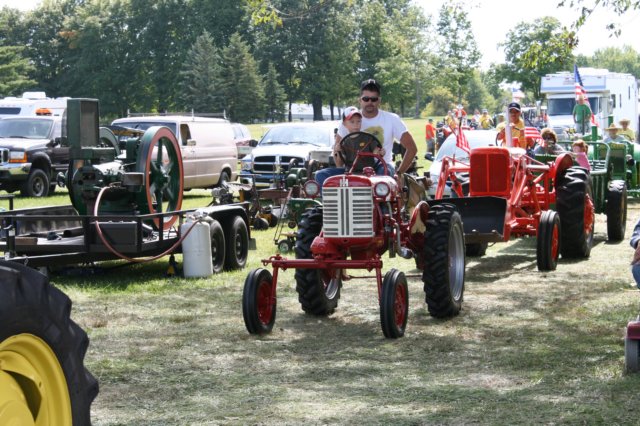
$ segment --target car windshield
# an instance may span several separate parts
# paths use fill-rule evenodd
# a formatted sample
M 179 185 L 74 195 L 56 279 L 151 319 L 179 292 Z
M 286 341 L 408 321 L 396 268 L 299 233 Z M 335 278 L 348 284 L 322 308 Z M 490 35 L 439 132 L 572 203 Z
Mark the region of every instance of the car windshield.
M 13 138 L 36 139 L 49 139 L 54 120 L 30 119 L 14 119 L 8 118 L 6 119 L 0 120 L 0 138 Z
M 329 129 L 321 127 L 311 126 L 281 126 L 271 128 L 264 136 L 258 145 L 287 144 L 310 144 L 316 146 L 330 146 L 333 141 L 332 135 Z
M 547 101 L 548 106 L 547 114 L 551 116 L 564 115 L 573 115 L 573 109 L 576 103 L 575 98 L 552 98 Z M 592 111 L 599 112 L 599 98 L 589 98 L 589 101 Z

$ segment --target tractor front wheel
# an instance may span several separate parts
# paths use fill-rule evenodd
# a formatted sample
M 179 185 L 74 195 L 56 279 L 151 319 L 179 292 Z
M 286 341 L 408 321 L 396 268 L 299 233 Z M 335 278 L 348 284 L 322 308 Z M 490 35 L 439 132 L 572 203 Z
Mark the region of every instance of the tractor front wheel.
M 607 233 L 609 241 L 616 242 L 624 240 L 627 215 L 627 192 L 625 182 L 621 180 L 617 180 L 609 183 L 606 199 Z
M 83 362 L 89 342 L 87 335 L 69 316 L 71 309 L 71 302 L 67 296 L 50 285 L 46 277 L 33 269 L 20 265 L 2 261 L 0 265 L 0 424 L 90 425 L 90 406 L 98 391 L 98 381 L 84 368 Z
M 425 233 L 425 245 L 423 253 L 424 264 L 423 277 L 425 297 L 430 315 L 439 318 L 455 316 L 460 312 L 463 298 L 465 273 L 465 248 L 463 228 L 461 218 L 454 206 L 447 204 L 435 205 L 428 213 L 427 224 L 427 229 Z
M 272 297 L 273 278 L 271 273 L 267 269 L 259 268 L 251 271 L 245 280 L 242 298 L 242 302 L 243 316 L 246 328 L 250 334 L 263 334 L 270 333 L 275 322 L 277 303 L 276 299 Z
M 537 266 L 539 271 L 548 271 L 556 269 L 560 251 L 561 231 L 560 218 L 556 211 L 547 210 L 542 213 L 538 228 L 537 241 Z
M 296 288 L 302 308 L 306 313 L 325 316 L 334 312 L 338 304 L 342 282 L 342 271 L 334 269 L 321 270 L 297 268 L 295 274 Z M 308 259 L 312 258 L 311 245 L 314 239 L 320 234 L 322 226 L 323 211 L 321 207 L 316 207 L 304 212 L 298 225 L 298 232 L 296 236 L 295 251 L 296 259 Z
M 382 295 L 380 303 L 380 316 L 381 324 L 384 336 L 388 338 L 395 338 L 402 337 L 405 332 L 408 316 L 408 312 L 409 298 L 407 281 L 405 275 L 396 269 L 392 269 L 385 274 L 382 285 Z

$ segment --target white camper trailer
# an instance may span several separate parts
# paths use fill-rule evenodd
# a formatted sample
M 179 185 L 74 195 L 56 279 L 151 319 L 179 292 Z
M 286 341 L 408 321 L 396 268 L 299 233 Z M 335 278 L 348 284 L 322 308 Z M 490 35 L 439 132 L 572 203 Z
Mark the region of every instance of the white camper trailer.
M 608 116 L 612 115 L 616 125 L 623 117 L 631 120 L 630 126 L 637 135 L 639 126 L 638 105 L 638 85 L 635 77 L 629 74 L 610 72 L 606 69 L 584 68 L 578 69 L 599 129 L 598 134 L 603 135 L 602 129 L 608 127 Z M 548 126 L 553 128 L 558 135 L 565 133 L 567 129 L 575 127 L 572 114 L 575 103 L 575 82 L 573 72 L 559 72 L 545 75 L 541 81 L 541 94 L 546 95 L 548 122 Z
M 62 116 L 66 108 L 68 97 L 54 98 L 48 98 L 44 92 L 24 92 L 21 97 L 8 97 L 0 99 L 0 118 L 22 116 L 34 116 L 38 114 L 56 116 Z

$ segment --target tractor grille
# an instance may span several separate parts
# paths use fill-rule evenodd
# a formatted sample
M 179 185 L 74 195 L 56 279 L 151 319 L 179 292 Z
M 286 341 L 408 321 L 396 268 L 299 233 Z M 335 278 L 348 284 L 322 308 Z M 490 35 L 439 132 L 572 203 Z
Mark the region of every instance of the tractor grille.
M 298 160 L 298 167 L 304 167 L 304 159 L 300 157 L 290 156 L 282 155 L 284 156 L 262 156 L 254 158 L 254 162 L 253 171 L 256 173 L 266 173 L 268 174 L 277 173 L 279 168 L 284 173 L 289 171 L 289 164 L 292 159 Z
M 9 160 L 9 150 L 7 149 L 0 149 L 0 163 L 7 163 Z
M 371 237 L 374 235 L 373 228 L 373 204 L 372 189 L 368 187 L 325 187 L 323 190 L 323 229 L 325 237 Z

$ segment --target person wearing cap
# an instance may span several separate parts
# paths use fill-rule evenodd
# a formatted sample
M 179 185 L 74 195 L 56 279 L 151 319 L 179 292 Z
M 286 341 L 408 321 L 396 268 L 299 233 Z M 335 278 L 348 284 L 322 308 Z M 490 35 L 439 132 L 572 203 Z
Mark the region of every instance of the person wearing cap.
M 398 115 L 380 109 L 381 97 L 381 88 L 378 82 L 372 78 L 362 82 L 360 89 L 360 110 L 362 114 L 362 131 L 373 134 L 382 144 L 384 152 L 384 158 L 389 175 L 397 174 L 399 184 L 404 185 L 401 177 L 411 166 L 417 152 L 416 144 L 405 124 Z M 394 140 L 398 139 L 405 152 L 403 158 L 397 170 L 394 169 L 392 156 Z M 347 134 L 345 129 L 342 125 L 338 130 L 338 135 L 343 137 Z
M 632 142 L 635 142 L 635 135 L 634 131 L 630 128 L 629 127 L 630 121 L 628 118 L 624 118 L 619 121 L 619 122 L 622 128 L 618 132 L 618 134 L 627 138 Z
M 487 109 L 483 109 L 479 121 L 481 128 L 486 130 L 492 128 L 494 124 L 493 121 L 489 115 Z
M 544 128 L 541 132 L 542 144 L 538 145 L 534 150 L 534 155 L 557 155 L 565 150 L 557 144 L 557 135 L 552 129 L 548 128 Z
M 336 166 L 337 167 L 329 167 L 316 171 L 315 178 L 321 189 L 324 182 L 329 177 L 339 175 L 345 173 L 344 163 L 340 154 L 342 137 L 337 133 L 335 136 L 335 141 L 332 153 Z M 350 106 L 345 108 L 342 115 L 342 125 L 346 130 L 346 135 L 352 133 L 361 131 L 362 113 L 354 106 Z
M 516 102 L 513 102 L 508 105 L 508 110 L 509 114 L 508 123 L 510 127 L 513 144 L 512 146 L 520 147 L 524 149 L 528 148 L 526 139 L 525 138 L 525 124 L 521 116 L 521 109 L 520 104 Z M 508 122 L 502 122 L 497 125 L 496 130 L 498 131 L 497 140 L 502 142 L 503 147 L 507 145 L 506 134 L 505 128 Z
M 575 105 L 572 113 L 574 122 L 576 126 L 576 132 L 580 134 L 589 134 L 591 127 L 590 122 L 592 113 L 591 109 L 588 103 L 585 99 L 583 95 L 579 95 L 577 99 L 577 103 Z
M 604 140 L 604 142 L 612 142 L 621 143 L 628 142 L 626 138 L 626 137 L 619 135 L 617 131 L 622 130 L 614 124 L 616 123 L 612 123 L 610 126 L 605 129 L 608 133 L 608 135 Z
M 429 118 L 427 123 L 425 127 L 425 136 L 426 146 L 427 150 L 426 151 L 425 158 L 428 158 L 429 154 L 433 157 L 435 153 L 436 132 L 435 127 L 433 124 L 433 119 Z

